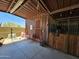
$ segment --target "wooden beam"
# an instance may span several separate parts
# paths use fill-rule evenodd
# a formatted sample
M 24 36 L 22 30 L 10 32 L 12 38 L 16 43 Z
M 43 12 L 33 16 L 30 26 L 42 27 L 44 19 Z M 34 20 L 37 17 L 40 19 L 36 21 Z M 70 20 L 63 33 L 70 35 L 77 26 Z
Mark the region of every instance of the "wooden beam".
M 24 4 L 25 5 L 21 6 L 28 10 L 32 12 L 35 11 L 37 12 L 37 10 L 35 10 L 28 6 Z M 35 15 L 35 12 L 34 13 Z
M 25 0 L 18 0 L 14 6 L 10 11 L 10 13 L 14 13 L 22 4 L 24 1 Z
M 8 5 L 9 1 L 4 0 L 0 0 L 0 2 L 7 3 Z
M 12 1 L 10 5 L 7 10 L 8 13 L 11 9 L 11 8 L 13 5 L 15 1 L 16 0 L 12 0 Z
M 50 14 L 50 12 L 47 6 L 46 5 L 43 1 L 44 0 L 39 0 L 43 5 L 49 14 Z
M 33 9 L 31 10 L 36 10 L 36 9 L 32 7 L 28 2 L 27 4 L 24 5 L 29 7 L 27 8 Z
M 79 8 L 79 4 L 75 5 L 74 5 L 67 7 L 60 9 L 56 10 L 51 12 L 50 15 L 61 12 L 70 10 L 74 9 Z
M 71 19 L 75 18 L 79 18 L 79 16 L 74 16 L 72 17 L 68 17 L 56 19 L 56 20 L 60 20 L 58 21 L 62 20 Z
M 33 15 L 28 13 L 26 13 L 21 10 L 19 10 L 19 11 L 22 16 L 26 18 L 31 19 Z M 23 14 L 21 14 L 21 13 L 22 13 Z
M 8 3 L 3 1 L 0 1 L 0 4 L 9 4 L 9 1 Z
M 26 13 L 32 13 L 34 15 L 36 14 L 32 12 L 23 7 L 21 8 L 23 9 L 19 9 Z
M 28 16 L 31 20 L 32 16 L 33 16 L 37 15 L 29 10 L 27 10 L 26 6 L 22 5 L 24 6 L 21 6 L 16 12 L 15 10 L 15 14 L 19 13 L 23 13 L 19 15 L 21 15 L 28 18 Z
M 31 1 L 29 3 L 32 7 L 36 9 L 36 8 L 35 4 Z

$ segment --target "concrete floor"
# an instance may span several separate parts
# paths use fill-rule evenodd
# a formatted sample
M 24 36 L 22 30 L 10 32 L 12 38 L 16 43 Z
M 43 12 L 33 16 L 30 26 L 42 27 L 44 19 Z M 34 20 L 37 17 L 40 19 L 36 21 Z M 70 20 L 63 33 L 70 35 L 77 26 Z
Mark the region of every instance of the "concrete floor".
M 1 47 L 0 48 L 0 59 L 79 59 L 79 58 L 74 57 L 63 53 L 49 48 L 41 47 L 39 44 L 39 43 L 34 42 L 30 40 L 25 40 L 21 41 L 14 43 L 6 45 L 4 45 Z

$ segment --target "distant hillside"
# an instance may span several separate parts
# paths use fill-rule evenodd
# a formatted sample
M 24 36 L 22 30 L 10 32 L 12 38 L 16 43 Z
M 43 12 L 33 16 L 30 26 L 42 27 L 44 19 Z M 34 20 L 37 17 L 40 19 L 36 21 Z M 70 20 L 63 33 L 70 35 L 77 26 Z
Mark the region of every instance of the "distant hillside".
M 2 23 L 2 27 L 17 27 L 21 28 L 21 25 L 18 24 L 13 22 L 4 22 L 6 23 Z
M 0 27 L 0 37 L 2 37 L 7 38 L 8 34 L 10 34 L 11 33 L 11 28 L 9 27 Z M 17 34 L 15 35 L 18 36 L 19 36 L 21 32 L 25 31 L 25 29 L 24 28 L 20 28 L 12 27 L 13 31 L 12 32 Z

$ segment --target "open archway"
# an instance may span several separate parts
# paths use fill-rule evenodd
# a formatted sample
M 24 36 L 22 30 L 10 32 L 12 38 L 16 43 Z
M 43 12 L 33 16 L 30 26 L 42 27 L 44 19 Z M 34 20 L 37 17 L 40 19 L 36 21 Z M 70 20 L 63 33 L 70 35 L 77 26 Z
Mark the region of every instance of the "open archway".
M 20 40 L 19 38 L 23 39 L 21 38 L 25 38 L 23 37 L 22 37 L 25 33 L 26 27 L 25 29 L 26 25 L 25 27 L 26 20 L 23 18 L 9 13 L 4 12 L 0 12 L 0 38 L 3 38 L 4 45 L 5 44 L 13 42 L 12 40 L 16 41 L 15 40 L 17 41 Z

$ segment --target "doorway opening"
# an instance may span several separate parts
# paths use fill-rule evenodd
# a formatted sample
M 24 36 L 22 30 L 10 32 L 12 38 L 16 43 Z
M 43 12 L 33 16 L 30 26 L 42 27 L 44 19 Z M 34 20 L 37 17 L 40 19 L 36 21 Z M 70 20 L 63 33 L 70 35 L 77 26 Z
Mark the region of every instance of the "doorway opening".
M 9 13 L 4 12 L 0 12 L 0 42 L 4 43 L 2 44 L 7 44 L 11 43 L 22 40 L 23 39 L 25 39 L 25 31 L 26 27 L 25 29 L 25 24 L 26 20 L 23 18 L 13 15 Z

